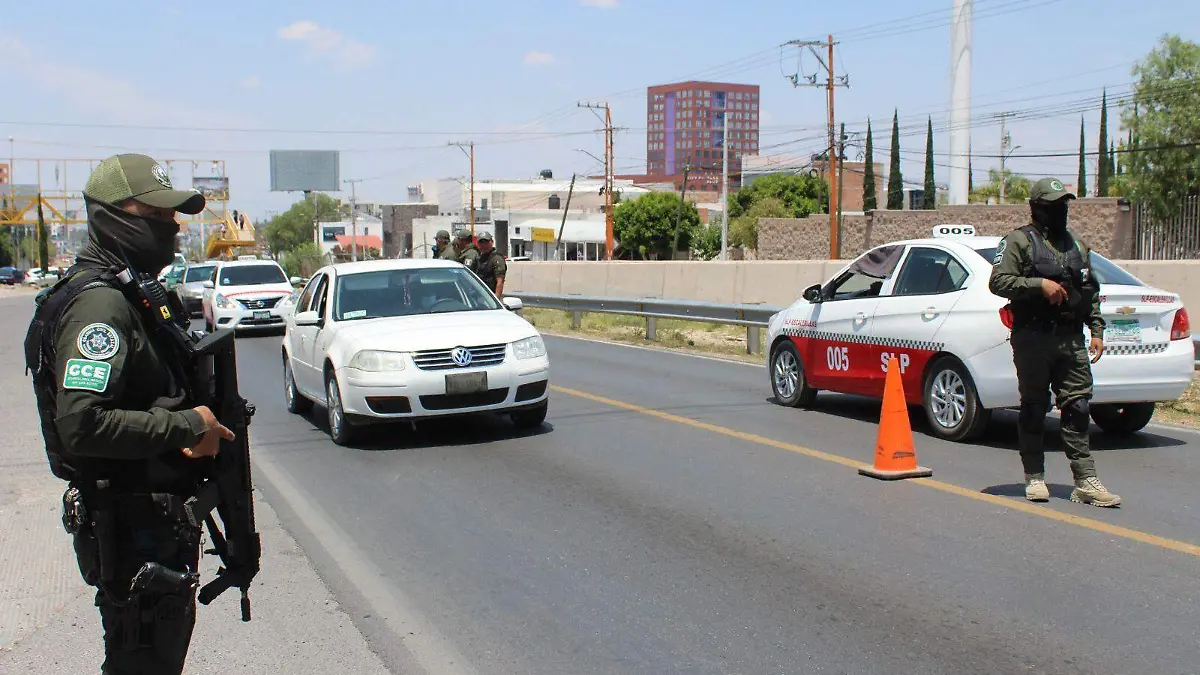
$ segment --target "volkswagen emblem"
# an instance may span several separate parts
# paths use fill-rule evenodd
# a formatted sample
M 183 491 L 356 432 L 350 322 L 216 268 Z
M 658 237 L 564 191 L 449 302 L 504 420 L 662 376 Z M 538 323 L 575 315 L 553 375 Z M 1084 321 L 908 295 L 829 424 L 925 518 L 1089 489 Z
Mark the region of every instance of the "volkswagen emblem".
M 472 355 L 470 351 L 463 347 L 456 347 L 451 352 L 450 356 L 455 365 L 462 367 L 468 366 L 472 360 Z

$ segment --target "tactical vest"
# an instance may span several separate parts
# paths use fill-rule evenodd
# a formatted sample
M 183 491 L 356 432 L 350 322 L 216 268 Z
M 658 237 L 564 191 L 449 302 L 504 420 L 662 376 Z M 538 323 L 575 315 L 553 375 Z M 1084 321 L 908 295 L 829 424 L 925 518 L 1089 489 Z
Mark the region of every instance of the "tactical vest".
M 1037 324 L 1046 328 L 1052 325 L 1067 329 L 1082 325 L 1089 309 L 1084 301 L 1084 291 L 1090 280 L 1090 266 L 1083 256 L 1081 247 L 1072 235 L 1068 232 L 1073 245 L 1065 254 L 1062 263 L 1049 247 L 1040 231 L 1033 224 L 1020 228 L 1030 239 L 1032 246 L 1032 265 L 1023 271 L 1024 276 L 1049 279 L 1058 283 L 1066 290 L 1068 298 L 1060 305 L 1055 306 L 1041 293 L 1011 302 L 1015 329 Z
M 58 478 L 69 481 L 74 480 L 84 469 L 82 465 L 87 459 L 71 457 L 67 454 L 56 428 L 58 382 L 56 347 L 56 332 L 62 313 L 78 294 L 89 289 L 107 286 L 120 289 L 114 273 L 107 270 L 84 269 L 79 271 L 70 270 L 50 289 L 39 294 L 35 300 L 37 305 L 24 342 L 26 374 L 32 373 L 34 390 L 39 412 L 46 453 L 52 473 Z
M 478 277 L 494 292 L 497 284 L 497 280 L 494 267 L 491 263 L 492 257 L 500 255 L 498 251 L 494 249 L 485 255 L 481 253 L 478 259 L 476 272 Z

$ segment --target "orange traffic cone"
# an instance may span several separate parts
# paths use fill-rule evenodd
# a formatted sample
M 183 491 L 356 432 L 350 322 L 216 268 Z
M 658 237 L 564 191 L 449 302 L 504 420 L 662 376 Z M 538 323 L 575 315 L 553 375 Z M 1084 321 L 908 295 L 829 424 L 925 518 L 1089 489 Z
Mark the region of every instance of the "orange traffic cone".
M 889 361 L 873 467 L 864 467 L 859 469 L 860 474 L 884 480 L 892 480 L 932 476 L 932 470 L 918 465 L 901 376 L 899 360 L 893 357 Z

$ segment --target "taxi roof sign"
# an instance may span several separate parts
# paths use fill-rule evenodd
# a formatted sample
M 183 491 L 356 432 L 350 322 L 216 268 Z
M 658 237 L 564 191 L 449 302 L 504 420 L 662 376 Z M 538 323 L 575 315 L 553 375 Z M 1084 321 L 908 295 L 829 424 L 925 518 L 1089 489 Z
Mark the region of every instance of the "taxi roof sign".
M 951 224 L 936 225 L 932 230 L 932 234 L 933 238 L 967 238 L 976 236 L 976 231 L 975 227 L 971 225 Z

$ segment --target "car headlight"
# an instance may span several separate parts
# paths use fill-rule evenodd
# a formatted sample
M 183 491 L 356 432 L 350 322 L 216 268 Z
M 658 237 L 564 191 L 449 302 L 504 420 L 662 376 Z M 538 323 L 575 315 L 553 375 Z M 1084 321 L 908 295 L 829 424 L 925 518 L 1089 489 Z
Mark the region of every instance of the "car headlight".
M 298 293 L 295 292 L 286 296 L 281 299 L 277 306 L 281 308 L 288 308 L 294 306 L 298 297 Z
M 232 309 L 236 307 L 233 301 L 230 300 L 218 293 L 213 296 L 213 302 L 214 306 L 220 309 Z
M 348 367 L 369 372 L 378 372 L 399 371 L 405 369 L 405 354 L 398 352 L 371 350 L 365 350 L 357 352 L 349 363 Z
M 513 345 L 514 353 L 517 359 L 528 359 L 546 356 L 546 351 L 544 342 L 541 336 L 533 336 L 514 342 Z

